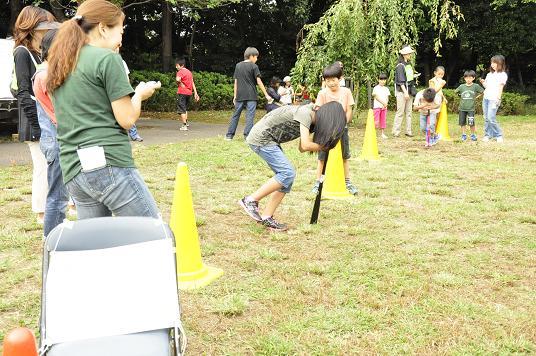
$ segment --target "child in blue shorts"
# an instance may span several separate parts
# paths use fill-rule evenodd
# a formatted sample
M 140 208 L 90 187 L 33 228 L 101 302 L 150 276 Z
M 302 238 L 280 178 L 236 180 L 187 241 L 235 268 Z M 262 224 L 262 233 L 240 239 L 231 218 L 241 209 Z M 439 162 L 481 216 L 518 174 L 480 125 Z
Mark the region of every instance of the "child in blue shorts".
M 274 220 L 273 215 L 286 193 L 290 192 L 295 176 L 295 171 L 291 163 L 282 151 L 281 144 L 299 138 L 299 152 L 306 152 L 327 151 L 335 146 L 343 134 L 346 123 L 346 117 L 342 105 L 337 102 L 331 102 L 322 106 L 315 112 L 312 104 L 300 106 L 284 106 L 268 113 L 252 128 L 246 140 L 252 150 L 256 153 L 265 161 L 275 174 L 275 175 L 253 193 L 241 199 L 239 203 L 248 215 L 268 228 L 277 231 L 287 231 L 287 226 Z M 271 198 L 262 213 L 259 212 L 258 201 L 271 194 Z M 314 132 L 313 139 L 309 136 Z

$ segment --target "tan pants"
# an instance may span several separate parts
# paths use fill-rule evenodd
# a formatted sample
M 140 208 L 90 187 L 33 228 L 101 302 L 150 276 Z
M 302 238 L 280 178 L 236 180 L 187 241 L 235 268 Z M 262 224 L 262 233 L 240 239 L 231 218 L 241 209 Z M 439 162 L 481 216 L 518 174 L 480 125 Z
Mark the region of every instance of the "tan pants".
M 395 137 L 396 136 L 400 135 L 401 129 L 402 121 L 405 116 L 406 120 L 406 133 L 412 135 L 412 113 L 413 97 L 411 96 L 407 99 L 405 99 L 404 94 L 405 93 L 399 92 L 396 93 L 397 106 L 392 133 Z
M 42 213 L 45 211 L 46 201 L 48 190 L 47 173 L 48 165 L 45 157 L 40 149 L 39 142 L 27 142 L 31 153 L 33 170 L 32 181 L 32 209 L 34 213 Z

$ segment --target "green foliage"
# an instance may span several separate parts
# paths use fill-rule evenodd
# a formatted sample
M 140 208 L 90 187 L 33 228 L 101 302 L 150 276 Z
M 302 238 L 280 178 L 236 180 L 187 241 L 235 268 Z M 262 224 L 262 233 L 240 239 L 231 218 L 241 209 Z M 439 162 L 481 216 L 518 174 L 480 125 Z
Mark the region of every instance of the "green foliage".
M 526 108 L 526 104 L 530 96 L 517 93 L 509 92 L 504 92 L 502 96 L 501 105 L 499 109 L 499 114 L 506 115 L 521 115 L 527 112 Z M 459 94 L 455 93 L 454 89 L 443 89 L 443 92 L 448 102 L 447 106 L 449 112 L 457 112 L 459 107 L 460 99 Z M 476 107 L 476 111 L 478 114 L 482 114 L 482 108 L 481 104 L 482 98 L 480 97 L 477 101 Z
M 232 78 L 219 73 L 207 72 L 194 72 L 193 75 L 197 90 L 201 98 L 200 102 L 191 101 L 190 108 L 193 110 L 220 110 L 232 108 L 233 90 L 233 85 Z M 143 103 L 143 110 L 150 111 L 166 111 L 170 112 L 176 110 L 176 92 L 175 73 L 164 73 L 153 71 L 131 71 L 130 78 L 133 86 L 142 81 L 160 81 L 162 86 L 152 97 Z
M 417 20 L 425 16 L 421 9 L 428 10 L 427 19 L 437 31 L 437 36 L 434 42 L 434 49 L 438 53 L 442 38 L 454 38 L 457 33 L 455 21 L 462 19 L 459 7 L 450 0 L 410 0 L 406 1 L 390 0 L 341 0 L 330 7 L 317 23 L 305 26 L 306 36 L 299 49 L 297 63 L 292 71 L 294 82 L 303 82 L 313 88 L 319 85 L 319 75 L 325 65 L 341 59 L 345 67 L 345 75 L 351 77 L 359 83 L 373 81 L 377 74 L 393 68 L 397 58 L 398 50 L 405 44 L 416 44 L 418 40 Z

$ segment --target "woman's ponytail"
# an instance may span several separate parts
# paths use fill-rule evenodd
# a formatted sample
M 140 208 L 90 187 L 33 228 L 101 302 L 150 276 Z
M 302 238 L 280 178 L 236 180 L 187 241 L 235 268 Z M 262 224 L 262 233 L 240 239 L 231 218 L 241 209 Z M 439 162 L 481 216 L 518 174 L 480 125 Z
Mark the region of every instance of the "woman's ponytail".
M 87 43 L 87 36 L 78 23 L 79 19 L 73 18 L 63 23 L 60 28 L 49 51 L 48 71 L 47 80 L 47 91 L 52 94 L 55 89 L 61 86 L 69 75 L 72 73 L 76 66 L 81 48 Z
M 124 14 L 121 9 L 114 4 L 106 0 L 85 0 L 79 7 L 77 11 L 77 15 L 62 24 L 49 51 L 49 62 L 47 86 L 47 92 L 52 93 L 65 82 L 67 78 L 75 69 L 79 56 L 81 48 L 88 42 L 88 33 L 100 23 L 112 27 L 124 21 Z

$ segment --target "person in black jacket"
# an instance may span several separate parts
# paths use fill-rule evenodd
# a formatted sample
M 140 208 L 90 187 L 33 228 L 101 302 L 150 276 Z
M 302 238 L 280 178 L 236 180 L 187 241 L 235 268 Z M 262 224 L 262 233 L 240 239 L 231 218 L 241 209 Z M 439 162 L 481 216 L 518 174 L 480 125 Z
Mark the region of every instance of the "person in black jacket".
M 32 209 L 37 215 L 38 222 L 42 223 L 45 209 L 47 190 L 47 162 L 39 147 L 40 132 L 35 101 L 33 97 L 32 78 L 36 71 L 36 67 L 41 63 L 39 46 L 44 34 L 50 29 L 59 27 L 53 15 L 47 11 L 34 6 L 26 6 L 20 13 L 15 23 L 13 32 L 15 43 L 14 55 L 15 73 L 17 84 L 16 96 L 18 103 L 19 120 L 18 131 L 20 141 L 28 143 L 32 157 L 33 167 L 32 194 Z
M 269 88 L 267 90 L 268 95 L 269 95 L 272 100 L 271 102 L 267 102 L 265 106 L 266 111 L 267 113 L 280 107 L 283 105 L 280 101 L 281 97 L 278 93 L 278 89 L 280 85 L 280 79 L 277 77 L 272 77 L 269 84 Z

